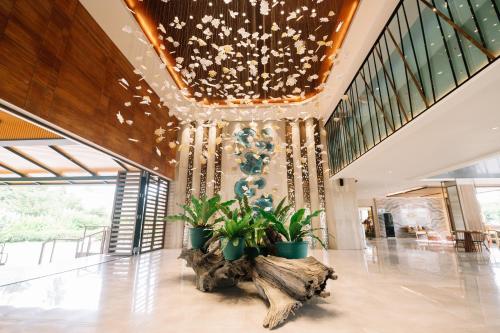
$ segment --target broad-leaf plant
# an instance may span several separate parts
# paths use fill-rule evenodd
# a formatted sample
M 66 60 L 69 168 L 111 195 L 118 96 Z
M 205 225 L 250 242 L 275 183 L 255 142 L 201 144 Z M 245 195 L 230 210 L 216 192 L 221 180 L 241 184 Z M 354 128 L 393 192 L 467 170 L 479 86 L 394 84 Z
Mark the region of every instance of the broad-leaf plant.
M 236 200 L 232 200 L 221 202 L 221 197 L 217 195 L 211 198 L 203 196 L 199 199 L 191 195 L 191 200 L 190 204 L 180 205 L 184 210 L 183 214 L 171 215 L 166 218 L 167 221 L 182 221 L 188 223 L 194 228 L 212 228 L 216 220 L 212 218 L 219 210 L 229 210 L 229 208 Z

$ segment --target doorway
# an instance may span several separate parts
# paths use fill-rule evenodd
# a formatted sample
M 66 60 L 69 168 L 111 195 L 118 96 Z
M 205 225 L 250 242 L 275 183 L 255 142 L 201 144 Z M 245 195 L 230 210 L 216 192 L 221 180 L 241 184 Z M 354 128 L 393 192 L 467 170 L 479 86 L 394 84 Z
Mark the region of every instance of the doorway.
M 168 181 L 140 169 L 99 150 L 65 137 L 58 133 L 17 116 L 0 110 L 0 285 L 6 284 L 117 259 L 120 256 L 146 252 L 163 248 L 168 190 Z M 139 175 L 140 185 L 130 183 L 134 175 Z M 135 198 L 136 202 L 130 210 L 131 199 Z
M 364 232 L 365 234 L 365 238 L 370 240 L 376 237 L 375 230 L 375 224 L 373 215 L 373 211 L 372 207 L 359 207 L 358 210 L 359 216 L 359 220 L 363 227 Z

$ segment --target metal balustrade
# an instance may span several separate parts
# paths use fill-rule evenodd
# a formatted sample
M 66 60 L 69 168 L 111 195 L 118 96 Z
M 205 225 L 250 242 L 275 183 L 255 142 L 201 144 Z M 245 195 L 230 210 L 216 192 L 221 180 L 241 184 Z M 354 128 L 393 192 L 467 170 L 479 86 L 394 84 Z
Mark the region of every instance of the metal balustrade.
M 500 0 L 401 0 L 339 103 L 326 124 L 330 172 L 331 176 L 337 173 L 443 98 L 498 58 L 500 54 Z
M 51 244 L 50 256 L 47 263 L 52 263 L 57 243 L 60 242 L 75 242 L 75 258 L 84 257 L 97 254 L 102 254 L 106 253 L 108 238 L 110 227 L 108 226 L 93 226 L 91 227 L 84 227 L 84 232 L 82 238 L 60 238 L 47 240 L 43 242 L 40 251 L 38 264 L 40 265 L 44 262 L 46 245 Z M 94 244 L 99 243 L 99 252 L 91 252 L 93 243 Z M 88 229 L 101 229 L 97 231 L 89 234 Z

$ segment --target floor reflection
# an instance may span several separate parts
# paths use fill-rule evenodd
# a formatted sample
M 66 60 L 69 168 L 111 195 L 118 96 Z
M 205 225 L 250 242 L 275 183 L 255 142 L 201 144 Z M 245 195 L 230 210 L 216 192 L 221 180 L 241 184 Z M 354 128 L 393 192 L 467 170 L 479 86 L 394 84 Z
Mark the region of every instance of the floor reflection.
M 370 242 L 368 248 L 362 251 L 311 251 L 317 258 L 334 267 L 340 279 L 328 283 L 327 287 L 333 297 L 306 305 L 291 322 L 280 329 L 282 333 L 323 332 L 400 332 L 401 327 L 408 327 L 407 331 L 446 332 L 497 332 L 500 327 L 500 269 L 498 248 L 489 253 L 456 253 L 453 247 L 417 244 L 414 240 L 377 240 Z M 143 332 L 154 333 L 191 331 L 217 332 L 228 330 L 251 332 L 268 332 L 259 326 L 268 306 L 257 295 L 252 283 L 244 283 L 238 288 L 215 293 L 202 293 L 195 289 L 193 272 L 181 260 L 177 260 L 179 250 L 164 250 L 20 283 L 0 287 L 0 333 L 35 332 L 79 332 Z
M 30 308 L 49 309 L 62 308 L 70 310 L 97 310 L 101 302 L 102 280 L 101 272 L 102 266 L 98 265 L 64 273 L 14 284 L 0 288 L 0 306 L 6 306 L 18 308 Z

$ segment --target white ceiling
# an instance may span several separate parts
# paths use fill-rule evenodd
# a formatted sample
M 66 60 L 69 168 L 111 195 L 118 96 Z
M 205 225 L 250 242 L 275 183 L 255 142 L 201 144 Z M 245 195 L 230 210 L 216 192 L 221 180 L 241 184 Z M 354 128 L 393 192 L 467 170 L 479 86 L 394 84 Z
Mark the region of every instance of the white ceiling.
M 358 195 L 360 199 L 365 199 L 384 196 L 391 193 L 414 187 L 434 183 L 423 179 L 469 165 L 479 160 L 496 155 L 500 152 L 500 113 L 498 107 L 498 96 L 500 84 L 500 61 L 496 61 L 434 106 L 341 171 L 335 178 L 356 178 L 358 182 Z
M 327 119 L 343 94 L 398 2 L 393 0 L 361 1 L 360 5 L 354 18 L 331 74 L 326 84 L 325 90 L 311 99 L 302 103 L 278 106 L 240 107 L 225 107 L 209 108 L 187 100 L 179 91 L 171 77 L 165 69 L 160 69 L 160 60 L 153 50 L 139 41 L 135 35 L 123 32 L 122 28 L 127 25 L 138 31 L 142 31 L 122 0 L 79 0 L 82 4 L 132 64 L 138 67 L 143 64 L 150 68 L 159 69 L 152 71 L 144 71 L 145 79 L 158 95 L 165 98 L 165 103 L 173 114 L 184 120 L 224 119 L 229 120 L 255 120 L 291 118 L 304 118 L 312 116 L 321 117 Z M 144 55 L 145 60 L 138 62 L 135 57 Z M 146 41 L 145 36 L 140 32 Z M 145 56 L 149 53 L 150 57 Z

